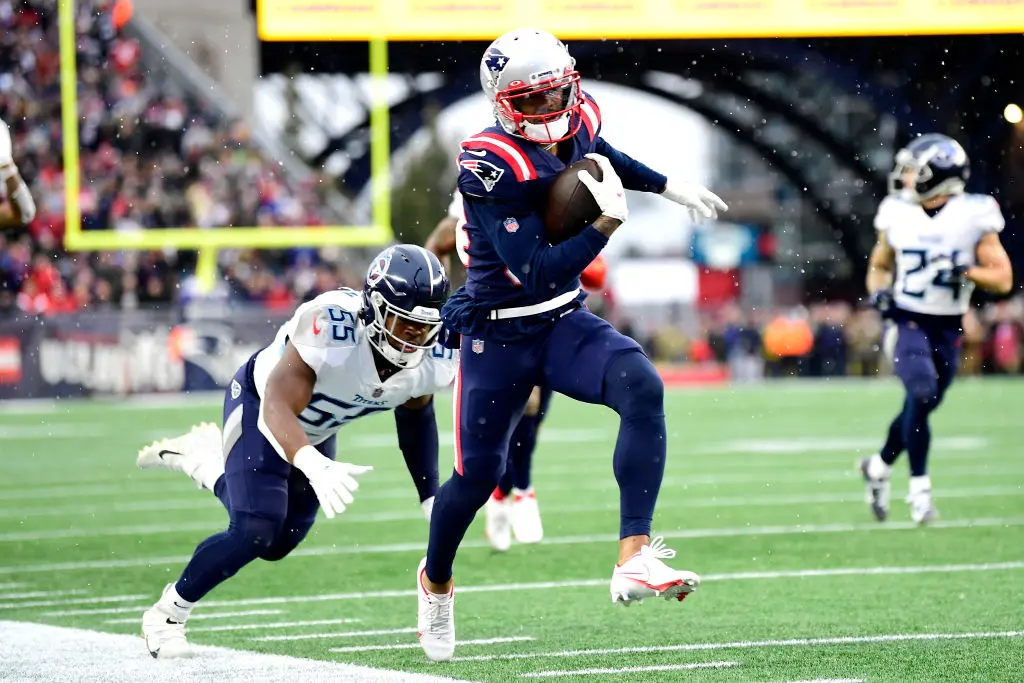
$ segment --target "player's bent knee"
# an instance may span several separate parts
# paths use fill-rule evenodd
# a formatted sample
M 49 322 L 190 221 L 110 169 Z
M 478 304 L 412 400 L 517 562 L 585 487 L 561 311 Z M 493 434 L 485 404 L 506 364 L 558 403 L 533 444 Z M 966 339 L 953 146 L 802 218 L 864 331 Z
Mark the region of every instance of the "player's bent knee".
M 660 376 L 648 358 L 639 351 L 631 351 L 620 355 L 609 363 L 604 382 L 605 396 L 610 406 L 622 415 L 642 414 L 655 415 L 663 413 L 664 397 L 664 384 Z
M 934 408 L 939 403 L 939 389 L 937 381 L 933 378 L 925 377 L 914 378 L 906 382 L 906 389 L 911 399 L 925 408 Z
M 462 478 L 474 484 L 493 487 L 497 485 L 506 470 L 506 461 L 497 453 L 486 455 L 477 455 L 470 460 L 464 461 L 461 474 Z
M 287 527 L 282 530 L 277 536 L 273 544 L 263 550 L 259 556 L 260 559 L 272 562 L 280 561 L 289 555 L 306 537 L 312 525 L 313 520 L 309 520 L 308 524 L 303 523 L 297 526 Z
M 234 513 L 232 517 L 229 532 L 236 540 L 240 547 L 252 553 L 253 557 L 263 557 L 264 553 L 274 545 L 282 531 L 283 519 L 275 519 L 253 515 L 248 513 Z

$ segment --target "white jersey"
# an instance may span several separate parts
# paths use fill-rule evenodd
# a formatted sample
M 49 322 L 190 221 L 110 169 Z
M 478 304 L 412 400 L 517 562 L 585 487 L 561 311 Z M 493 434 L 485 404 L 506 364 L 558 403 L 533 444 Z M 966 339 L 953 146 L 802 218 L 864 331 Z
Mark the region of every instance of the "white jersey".
M 263 399 L 269 376 L 290 339 L 303 360 L 317 374 L 311 401 L 298 417 L 311 444 L 317 445 L 336 433 L 343 425 L 368 414 L 396 408 L 411 399 L 432 394 L 450 385 L 454 380 L 458 363 L 458 352 L 438 345 L 425 352 L 422 362 L 412 368 L 398 371 L 381 383 L 365 326 L 357 317 L 362 304 L 361 293 L 347 289 L 326 292 L 299 307 L 291 319 L 280 328 L 273 342 L 257 354 L 253 376 L 258 395 Z
M 976 246 L 986 233 L 999 233 L 1006 224 L 995 199 L 989 195 L 959 194 L 950 197 L 944 206 L 934 217 L 930 217 L 919 204 L 893 196 L 886 197 L 881 203 L 875 218 L 875 229 L 885 232 L 886 240 L 895 253 L 896 270 L 893 292 L 896 306 L 904 311 L 939 316 L 963 315 L 968 309 L 975 283 L 965 280 L 961 284 L 946 278 L 951 265 L 976 266 Z

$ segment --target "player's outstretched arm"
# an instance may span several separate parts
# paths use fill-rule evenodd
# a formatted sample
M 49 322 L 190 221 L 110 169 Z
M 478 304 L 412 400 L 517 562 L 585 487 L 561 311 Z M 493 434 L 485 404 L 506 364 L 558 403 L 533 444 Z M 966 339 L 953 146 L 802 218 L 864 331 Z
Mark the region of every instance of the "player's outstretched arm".
M 0 207 L 0 227 L 29 224 L 34 218 L 36 211 L 35 203 L 26 184 L 20 175 L 18 169 L 13 160 L 13 151 L 9 128 L 6 123 L 0 120 L 0 181 L 4 182 L 8 203 Z
M 978 265 L 968 268 L 963 275 L 971 280 L 979 287 L 989 292 L 999 294 L 1005 294 L 1010 292 L 1013 286 L 1013 278 L 1011 262 L 1001 242 L 997 233 L 991 232 L 982 236 L 976 248 L 976 257 Z
M 294 345 L 289 341 L 284 352 L 269 376 L 258 420 L 258 427 L 280 456 L 304 473 L 315 493 L 328 519 L 341 513 L 354 501 L 352 493 L 358 489 L 358 484 L 354 477 L 373 469 L 368 467 L 333 461 L 323 455 L 311 445 L 297 417 L 310 402 L 317 375 L 303 360 Z
M 409 472 L 416 487 L 424 514 L 429 522 L 431 515 L 434 497 L 439 487 L 438 461 L 439 445 L 436 420 L 432 395 L 411 399 L 394 410 L 399 445 L 402 452 Z
M 599 136 L 595 141 L 595 153 L 607 157 L 620 178 L 625 189 L 660 194 L 674 202 L 686 207 L 697 217 L 708 219 L 715 219 L 719 213 L 728 210 L 726 203 L 713 193 L 702 186 L 670 179 L 616 149 Z

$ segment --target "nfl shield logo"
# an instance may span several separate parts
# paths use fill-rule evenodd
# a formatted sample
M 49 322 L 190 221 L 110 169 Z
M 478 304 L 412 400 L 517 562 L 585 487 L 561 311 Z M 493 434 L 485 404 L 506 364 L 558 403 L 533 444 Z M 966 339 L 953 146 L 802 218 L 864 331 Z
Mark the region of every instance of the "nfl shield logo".
M 483 353 L 484 349 L 484 340 L 478 339 L 474 339 L 472 342 L 472 351 L 477 354 Z
M 376 399 L 377 398 L 378 398 L 384 393 L 382 388 L 379 387 L 374 389 L 372 393 L 372 397 Z
M 516 219 L 511 217 L 504 220 L 503 225 L 508 233 L 515 233 L 519 229 L 519 225 Z

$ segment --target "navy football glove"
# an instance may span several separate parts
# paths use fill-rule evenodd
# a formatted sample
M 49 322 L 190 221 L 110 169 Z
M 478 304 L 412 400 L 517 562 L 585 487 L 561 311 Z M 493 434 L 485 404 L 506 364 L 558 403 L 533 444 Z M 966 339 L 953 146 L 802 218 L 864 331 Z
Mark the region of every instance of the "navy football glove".
M 870 302 L 871 306 L 878 310 L 882 317 L 888 317 L 891 313 L 894 305 L 893 292 L 889 289 L 881 289 L 870 294 Z

